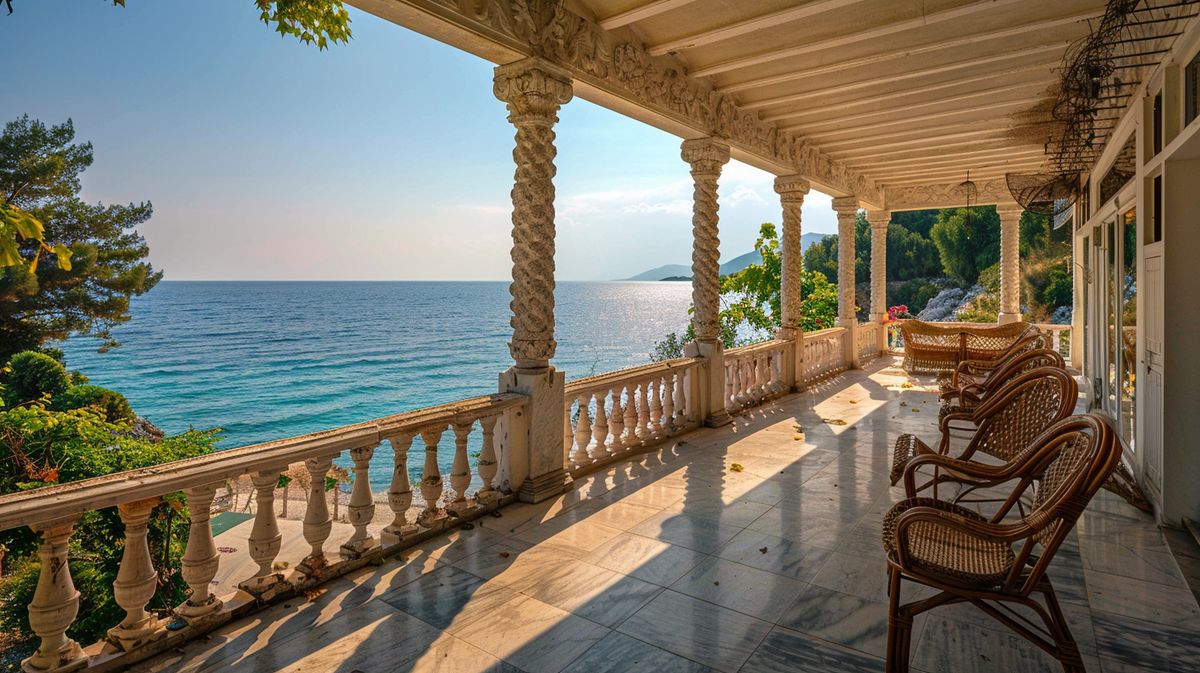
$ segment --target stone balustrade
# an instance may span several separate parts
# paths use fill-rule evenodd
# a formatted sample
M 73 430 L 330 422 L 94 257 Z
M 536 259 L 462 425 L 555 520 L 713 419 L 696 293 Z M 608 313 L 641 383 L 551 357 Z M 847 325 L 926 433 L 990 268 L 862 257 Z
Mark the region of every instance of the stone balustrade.
M 800 385 L 810 385 L 828 376 L 843 371 L 849 367 L 844 358 L 845 348 L 843 342 L 847 332 L 842 326 L 829 329 L 805 333 L 803 344 L 803 377 Z
M 697 402 L 699 380 L 697 374 L 704 362 L 704 358 L 679 358 L 572 381 L 565 387 L 564 432 L 565 460 L 572 474 L 577 476 L 632 452 L 652 446 L 682 432 L 698 427 L 702 423 Z
M 1068 363 L 1071 362 L 1072 332 L 1072 325 L 1068 324 L 1053 324 L 1039 323 L 1034 325 L 1039 329 L 1046 339 L 1047 347 L 1059 352 Z
M 880 343 L 880 336 L 883 325 L 878 322 L 866 322 L 858 324 L 858 329 L 855 334 L 860 362 L 865 362 L 878 356 L 881 352 Z
M 725 408 L 730 413 L 760 404 L 766 400 L 789 391 L 789 386 L 784 382 L 785 349 L 792 347 L 792 341 L 778 339 L 732 349 L 725 352 Z
M 509 393 L 475 398 L 293 438 L 244 447 L 142 469 L 0 496 L 0 531 L 28 525 L 40 538 L 41 572 L 29 613 L 30 628 L 40 637 L 40 649 L 22 664 L 27 671 L 106 670 L 122 667 L 201 634 L 260 605 L 301 592 L 491 510 L 512 498 L 510 482 L 521 479 L 520 453 L 524 452 L 526 396 Z M 115 506 L 126 531 L 114 592 L 115 601 L 126 613 L 103 642 L 83 648 L 65 634 L 77 617 L 80 596 L 70 574 L 69 542 L 83 514 Z M 229 481 L 249 475 L 257 505 L 248 541 L 249 553 L 258 569 L 241 581 L 235 594 L 217 597 L 209 589 L 221 566 L 210 520 L 215 493 Z M 155 595 L 159 580 L 147 540 L 148 522 L 167 494 L 184 493 L 191 521 L 180 573 L 192 591 L 186 601 L 170 612 L 153 612 L 147 607 Z M 276 512 L 276 493 L 281 473 L 300 462 L 312 481 L 303 521 L 303 537 L 311 547 L 304 559 L 280 559 L 282 535 Z M 348 456 L 355 476 L 346 514 L 353 531 L 333 558 L 325 552 L 333 527 L 325 492 L 326 476 L 339 456 Z M 391 522 L 375 530 L 376 499 L 367 476 L 378 446 L 385 442 L 390 446 L 392 480 L 386 496 Z M 419 483 L 420 511 L 411 519 L 414 494 L 409 475 L 409 449 L 418 437 L 424 457 Z M 437 461 L 438 448 L 446 438 L 455 442 L 447 489 Z M 474 475 L 467 457 L 469 443 L 480 448 Z

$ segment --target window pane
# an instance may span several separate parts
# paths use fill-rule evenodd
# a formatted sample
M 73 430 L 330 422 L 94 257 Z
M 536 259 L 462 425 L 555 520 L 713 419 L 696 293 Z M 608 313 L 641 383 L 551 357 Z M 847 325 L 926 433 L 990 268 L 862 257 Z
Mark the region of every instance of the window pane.
M 1137 288 L 1136 281 L 1137 263 L 1136 212 L 1131 210 L 1122 217 L 1122 246 L 1121 336 L 1121 404 L 1120 417 L 1122 434 L 1130 448 L 1134 448 L 1136 412 L 1135 399 L 1136 389 L 1137 337 Z

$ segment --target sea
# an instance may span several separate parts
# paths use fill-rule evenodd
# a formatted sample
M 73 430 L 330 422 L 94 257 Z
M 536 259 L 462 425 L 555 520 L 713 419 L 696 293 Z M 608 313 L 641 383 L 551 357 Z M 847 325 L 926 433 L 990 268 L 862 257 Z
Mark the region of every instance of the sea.
M 130 320 L 112 330 L 121 345 L 101 354 L 95 339 L 74 338 L 62 345 L 70 369 L 83 371 L 92 382 L 124 393 L 136 412 L 170 434 L 196 429 L 221 428 L 220 449 L 284 438 L 497 391 L 497 375 L 512 364 L 506 344 L 511 336 L 508 282 L 162 281 L 148 293 L 131 301 Z M 558 282 L 555 293 L 557 354 L 552 364 L 566 372 L 568 380 L 647 363 L 656 342 L 686 326 L 692 290 L 689 282 Z M 371 486 L 384 489 L 391 477 L 391 455 L 385 444 L 372 461 Z M 438 457 L 445 475 L 452 460 L 453 441 L 442 441 Z M 414 477 L 420 465 L 409 461 Z

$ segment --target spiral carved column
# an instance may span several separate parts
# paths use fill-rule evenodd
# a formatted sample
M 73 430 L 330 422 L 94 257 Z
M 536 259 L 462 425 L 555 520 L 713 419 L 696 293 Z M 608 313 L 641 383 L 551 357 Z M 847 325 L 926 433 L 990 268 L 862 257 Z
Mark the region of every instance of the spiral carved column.
M 1021 320 L 1020 299 L 1019 240 L 1019 230 L 1020 220 L 1023 210 L 1018 204 L 1001 204 L 996 207 L 1001 223 L 1001 253 L 1000 257 L 1001 275 L 1001 307 L 998 319 L 1000 323 L 1016 322 Z
M 517 368 L 534 371 L 546 368 L 555 353 L 554 319 L 555 190 L 553 181 L 556 171 L 554 161 L 556 154 L 554 127 L 559 107 L 572 99 L 572 83 L 566 73 L 542 61 L 529 59 L 495 68 L 494 95 L 506 103 L 509 113 L 508 119 L 516 128 L 513 156 L 516 167 L 512 192 L 513 281 L 510 287 L 513 336 L 509 346 Z
M 777 177 L 774 183 L 774 190 L 779 194 L 782 207 L 782 221 L 781 244 L 782 251 L 781 288 L 781 324 L 783 329 L 788 331 L 787 337 L 794 336 L 794 332 L 799 330 L 801 325 L 801 280 L 803 261 L 801 212 L 804 198 L 810 188 L 809 181 L 798 176 Z
M 704 411 L 705 423 L 710 426 L 724 425 L 731 421 L 724 404 L 724 362 L 719 320 L 720 300 L 718 204 L 717 188 L 722 166 L 730 160 L 730 150 L 728 145 L 711 138 L 684 140 L 681 149 L 681 157 L 689 164 L 694 183 L 692 280 L 696 353 L 707 359 Z
M 850 367 L 858 368 L 857 327 L 855 287 L 855 241 L 857 212 L 859 207 L 857 198 L 849 196 L 833 198 L 832 205 L 837 215 L 839 241 L 838 246 L 838 324 L 846 329 L 843 339 L 844 362 Z

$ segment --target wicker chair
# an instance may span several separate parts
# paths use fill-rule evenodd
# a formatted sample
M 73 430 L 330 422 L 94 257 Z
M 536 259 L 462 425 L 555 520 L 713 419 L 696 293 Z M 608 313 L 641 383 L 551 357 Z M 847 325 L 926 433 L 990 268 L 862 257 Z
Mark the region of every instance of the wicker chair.
M 966 386 L 980 383 L 998 368 L 1003 366 L 1015 358 L 1030 351 L 1046 348 L 1046 339 L 1039 333 L 1030 333 L 1018 339 L 998 358 L 990 360 L 965 360 L 959 363 L 953 372 L 940 375 L 938 381 L 942 392 L 951 392 Z
M 940 396 L 942 405 L 939 411 L 939 420 L 948 414 L 966 412 L 972 410 L 1014 378 L 1025 372 L 1044 367 L 1066 369 L 1065 361 L 1058 352 L 1047 349 L 1036 349 L 1017 353 L 998 366 L 990 369 L 986 376 L 976 382 L 966 383 L 957 388 L 944 391 Z M 955 374 L 962 372 L 961 367 Z
M 897 484 L 903 475 L 908 463 L 917 456 L 934 454 L 947 455 L 950 449 L 951 427 L 954 422 L 967 422 L 977 428 L 958 459 L 968 461 L 978 452 L 1009 463 L 1030 449 L 1030 442 L 1049 426 L 1071 414 L 1077 402 L 1078 391 L 1075 379 L 1062 368 L 1044 367 L 1024 373 L 1013 379 L 973 410 L 945 414 L 940 421 L 941 438 L 936 451 L 913 434 L 900 435 L 895 444 L 890 483 Z M 934 480 L 922 487 L 935 486 L 942 479 L 942 475 L 935 475 Z
M 963 360 L 980 360 L 991 361 L 1003 356 L 1014 343 L 1023 338 L 1038 333 L 1037 328 L 1031 324 L 1019 322 L 991 326 L 960 324 L 949 326 L 939 325 L 917 320 L 904 320 L 900 325 L 904 346 L 904 369 L 911 373 L 951 373 Z
M 909 670 L 911 631 L 914 617 L 938 606 L 969 602 L 1056 658 L 1068 673 L 1084 673 L 1083 662 L 1046 571 L 1056 552 L 1095 493 L 1119 464 L 1121 449 L 1114 432 L 1100 416 L 1091 414 L 1071 417 L 1054 424 L 1033 441 L 1033 449 L 1018 463 L 996 469 L 939 455 L 922 456 L 913 461 L 912 470 L 927 462 L 993 485 L 1017 480 L 1017 485 L 996 514 L 986 517 L 968 508 L 932 498 L 913 498 L 899 502 L 884 516 L 883 543 L 888 559 L 889 587 L 889 615 L 886 672 L 905 673 Z M 938 589 L 937 595 L 907 604 L 900 603 L 903 580 Z M 1006 520 L 1026 492 L 1033 491 L 1033 504 L 1028 514 Z M 1044 628 L 1014 611 L 1011 604 L 1027 607 L 1043 621 Z M 1032 596 L 1041 593 L 1044 604 Z

